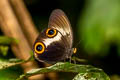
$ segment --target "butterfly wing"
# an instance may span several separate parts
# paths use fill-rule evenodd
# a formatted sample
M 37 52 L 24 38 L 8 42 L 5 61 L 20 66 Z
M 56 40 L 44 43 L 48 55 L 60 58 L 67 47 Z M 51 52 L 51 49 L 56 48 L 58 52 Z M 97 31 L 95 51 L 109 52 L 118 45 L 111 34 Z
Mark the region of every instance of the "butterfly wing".
M 60 33 L 58 32 L 57 31 L 57 35 L 52 38 L 48 38 L 45 33 L 46 33 L 46 30 L 44 30 L 44 31 L 40 33 L 35 42 L 33 52 L 34 50 L 34 55 L 36 59 L 40 61 L 45 62 L 52 64 L 63 60 L 67 58 L 68 58 L 68 53 L 66 51 L 66 46 L 64 46 L 64 41 L 63 43 L 64 39 Z M 36 51 L 35 53 L 35 47 L 36 43 L 39 43 L 37 42 L 42 42 L 44 44 L 45 48 L 44 52 L 40 54 L 39 55 Z
M 38 42 L 40 42 L 44 43 L 45 47 L 45 51 L 41 54 L 36 53 L 35 50 L 35 46 L 34 49 L 34 54 L 37 60 L 46 62 L 51 63 L 55 63 L 59 61 L 63 60 L 70 57 L 72 53 L 71 52 L 70 50 L 72 49 L 73 37 L 71 26 L 67 17 L 63 11 L 58 9 L 56 10 L 54 10 L 51 15 L 49 20 L 48 27 L 48 28 L 52 28 L 56 29 L 57 33 L 54 37 L 50 38 L 46 36 L 47 29 L 45 29 L 45 30 L 41 32 L 36 41 L 35 44 Z
M 56 29 L 61 33 L 64 38 L 65 42 L 63 42 L 67 45 L 65 46 L 68 46 L 68 48 L 72 48 L 73 39 L 73 35 L 71 26 L 69 21 L 67 17 L 63 11 L 59 9 L 55 9 L 57 10 L 54 10 L 51 14 L 48 25 L 48 27 L 51 27 Z

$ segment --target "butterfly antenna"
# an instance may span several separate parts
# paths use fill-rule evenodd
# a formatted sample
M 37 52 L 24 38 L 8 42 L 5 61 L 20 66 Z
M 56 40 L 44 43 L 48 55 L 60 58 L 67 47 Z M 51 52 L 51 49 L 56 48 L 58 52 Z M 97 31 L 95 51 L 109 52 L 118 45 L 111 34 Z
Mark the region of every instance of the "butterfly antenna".
M 76 62 L 76 61 L 84 63 L 87 63 L 88 61 L 84 59 L 79 59 L 79 58 L 74 56 L 73 58 L 72 56 L 72 60 L 73 60 L 75 64 Z M 76 48 L 81 42 L 83 40 L 80 40 L 74 47 L 74 51 L 76 51 L 77 49 Z M 75 53 L 76 53 L 77 52 L 75 52 Z M 75 49 L 76 49 L 76 50 L 75 50 Z
M 76 48 L 81 42 L 83 40 L 80 40 L 74 47 Z
M 73 48 L 73 53 L 75 54 L 77 51 L 77 46 L 81 43 L 81 39 Z

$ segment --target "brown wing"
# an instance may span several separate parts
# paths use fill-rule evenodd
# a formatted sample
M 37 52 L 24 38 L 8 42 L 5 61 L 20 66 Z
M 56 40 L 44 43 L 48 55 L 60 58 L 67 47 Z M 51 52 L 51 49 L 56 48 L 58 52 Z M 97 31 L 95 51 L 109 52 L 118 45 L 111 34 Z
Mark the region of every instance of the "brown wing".
M 72 47 L 73 39 L 73 35 L 71 26 L 69 21 L 67 17 L 63 11 L 59 9 L 55 9 L 57 10 L 54 10 L 51 14 L 48 25 L 48 27 L 51 27 L 57 29 L 63 36 L 65 41 L 65 45 L 66 44 L 71 48 Z

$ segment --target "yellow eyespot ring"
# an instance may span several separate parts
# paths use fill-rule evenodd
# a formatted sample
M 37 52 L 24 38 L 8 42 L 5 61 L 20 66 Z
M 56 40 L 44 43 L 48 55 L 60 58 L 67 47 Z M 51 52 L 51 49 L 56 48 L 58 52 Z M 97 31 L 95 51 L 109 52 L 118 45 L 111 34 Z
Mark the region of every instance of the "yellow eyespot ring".
M 56 29 L 54 29 L 48 28 L 46 31 L 46 36 L 50 37 L 50 38 L 54 37 L 57 33 Z
M 39 42 L 35 43 L 35 48 L 34 46 L 35 53 L 40 54 L 42 54 L 45 50 L 45 46 L 42 42 Z

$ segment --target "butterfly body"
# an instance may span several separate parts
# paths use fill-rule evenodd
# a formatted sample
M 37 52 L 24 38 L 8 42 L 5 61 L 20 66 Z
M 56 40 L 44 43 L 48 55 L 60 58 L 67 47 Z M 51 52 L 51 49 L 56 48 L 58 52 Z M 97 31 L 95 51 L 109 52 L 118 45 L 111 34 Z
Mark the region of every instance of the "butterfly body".
M 71 57 L 73 53 L 72 42 L 73 44 L 73 39 L 71 27 L 69 22 L 66 16 L 62 10 L 56 9 L 58 10 L 54 10 L 51 15 L 50 18 L 48 25 L 48 28 L 43 30 L 37 38 L 34 45 L 33 52 L 34 50 L 34 55 L 37 60 L 49 63 L 55 63 Z

